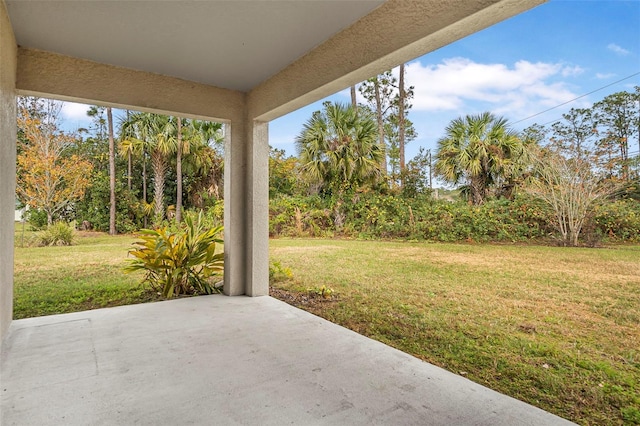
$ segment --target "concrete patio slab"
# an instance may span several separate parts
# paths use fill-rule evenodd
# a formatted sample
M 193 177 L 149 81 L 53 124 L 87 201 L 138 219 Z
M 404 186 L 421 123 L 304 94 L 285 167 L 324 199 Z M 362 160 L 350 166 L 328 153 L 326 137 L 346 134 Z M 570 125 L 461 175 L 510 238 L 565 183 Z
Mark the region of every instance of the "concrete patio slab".
M 0 371 L 0 424 L 7 425 L 280 425 L 289 424 L 312 425 L 562 425 L 571 423 L 537 408 L 501 394 L 272 298 L 227 297 L 216 295 L 13 321 L 2 352 Z

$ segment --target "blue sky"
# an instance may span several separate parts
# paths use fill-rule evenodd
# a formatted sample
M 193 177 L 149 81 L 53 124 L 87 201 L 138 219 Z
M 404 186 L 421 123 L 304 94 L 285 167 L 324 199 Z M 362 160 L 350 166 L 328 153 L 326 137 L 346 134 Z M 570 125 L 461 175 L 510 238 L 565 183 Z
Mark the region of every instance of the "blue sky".
M 456 117 L 488 111 L 506 117 L 517 131 L 535 123 L 547 124 L 557 120 L 570 108 L 587 107 L 609 94 L 625 90 L 632 91 L 634 86 L 640 86 L 640 0 L 552 0 L 536 8 L 437 50 L 408 63 L 406 69 L 406 82 L 415 87 L 415 96 L 409 117 L 414 123 L 419 137 L 407 146 L 407 158 L 411 158 L 422 147 L 434 149 L 447 124 Z M 294 139 L 314 111 L 321 108 L 322 100 L 271 122 L 269 130 L 270 144 L 295 156 Z M 62 111 L 66 129 L 87 126 L 84 116 L 85 106 L 68 103 Z M 523 119 L 601 88 L 594 93 L 530 119 Z M 349 91 L 345 90 L 327 98 L 333 101 L 350 102 Z

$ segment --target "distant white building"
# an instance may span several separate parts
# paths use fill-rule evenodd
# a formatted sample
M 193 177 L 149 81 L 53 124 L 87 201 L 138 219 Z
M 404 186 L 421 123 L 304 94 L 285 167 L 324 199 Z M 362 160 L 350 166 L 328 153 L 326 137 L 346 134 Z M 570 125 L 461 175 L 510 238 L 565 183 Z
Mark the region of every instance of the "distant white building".
M 19 207 L 20 204 L 18 200 L 16 200 L 15 215 L 15 221 L 17 222 L 21 222 L 27 209 L 27 206 L 20 208 Z

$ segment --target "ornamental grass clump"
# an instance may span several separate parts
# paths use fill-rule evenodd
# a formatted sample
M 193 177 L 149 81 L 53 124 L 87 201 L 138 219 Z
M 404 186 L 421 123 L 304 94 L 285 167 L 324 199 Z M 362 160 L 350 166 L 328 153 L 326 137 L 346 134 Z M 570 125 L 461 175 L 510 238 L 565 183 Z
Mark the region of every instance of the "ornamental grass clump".
M 34 240 L 33 245 L 40 246 L 69 246 L 73 244 L 75 235 L 74 228 L 68 224 L 63 222 L 55 222 L 44 230 L 37 233 Z
M 134 248 L 128 251 L 135 259 L 128 259 L 129 265 L 125 268 L 125 272 L 145 271 L 143 282 L 148 283 L 166 298 L 181 295 L 198 295 L 219 293 L 215 283 L 219 281 L 224 269 L 224 254 L 222 250 L 218 250 L 218 245 L 222 246 L 223 240 L 218 237 L 222 232 L 222 226 L 207 228 L 203 225 L 203 217 L 201 212 L 195 220 L 190 216 L 186 216 L 184 228 L 176 232 L 168 231 L 166 227 L 160 228 L 154 230 L 146 229 L 141 230 L 141 240 L 133 243 Z

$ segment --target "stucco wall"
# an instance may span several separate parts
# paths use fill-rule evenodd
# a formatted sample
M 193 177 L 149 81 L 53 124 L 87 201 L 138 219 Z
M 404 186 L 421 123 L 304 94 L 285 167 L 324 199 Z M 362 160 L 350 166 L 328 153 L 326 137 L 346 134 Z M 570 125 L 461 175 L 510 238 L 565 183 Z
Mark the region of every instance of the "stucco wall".
M 13 310 L 13 247 L 14 217 L 11 213 L 15 210 L 15 202 L 7 202 L 15 199 L 15 189 L 16 123 L 15 83 L 17 60 L 17 47 L 9 19 L 3 2 L 0 2 L 0 201 L 0 255 L 0 342 L 4 339 L 12 318 Z
M 20 47 L 18 51 L 18 65 L 16 87 L 19 93 L 77 102 L 98 103 L 118 108 L 138 109 L 155 113 L 178 114 L 189 117 L 215 121 L 238 120 L 244 117 L 245 93 L 229 90 L 152 73 L 118 67 L 54 53 Z

